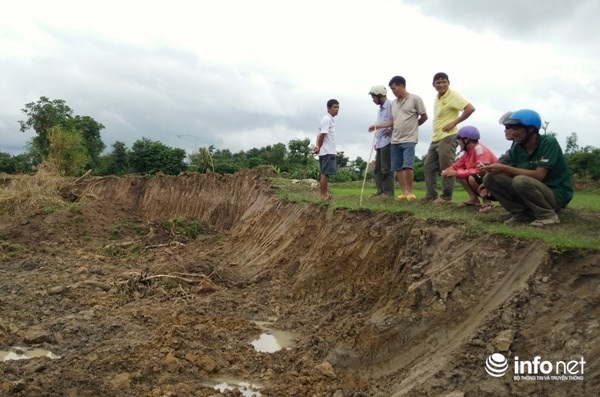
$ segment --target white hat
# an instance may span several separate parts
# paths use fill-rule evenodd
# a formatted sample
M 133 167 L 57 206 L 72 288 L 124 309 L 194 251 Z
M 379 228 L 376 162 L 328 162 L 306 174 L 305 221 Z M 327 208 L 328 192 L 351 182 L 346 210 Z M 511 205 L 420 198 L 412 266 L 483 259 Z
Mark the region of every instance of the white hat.
M 369 95 L 382 96 L 386 96 L 387 94 L 387 90 L 385 86 L 381 85 L 376 85 L 372 86 L 369 92 Z

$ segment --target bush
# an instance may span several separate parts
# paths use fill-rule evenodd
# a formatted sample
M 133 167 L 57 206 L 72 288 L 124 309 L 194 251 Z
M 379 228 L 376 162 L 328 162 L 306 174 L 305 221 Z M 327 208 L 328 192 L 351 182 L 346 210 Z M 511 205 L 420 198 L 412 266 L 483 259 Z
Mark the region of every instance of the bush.
M 336 174 L 330 178 L 332 182 L 346 182 L 355 181 L 360 179 L 357 172 L 353 169 L 348 167 L 343 167 L 345 168 L 339 168 L 336 170 Z
M 65 130 L 60 127 L 52 127 L 49 131 L 49 139 L 50 145 L 49 147 L 48 162 L 56 168 L 61 175 L 66 176 L 75 176 L 81 173 L 88 160 L 87 150 L 82 135 L 76 131 L 70 130 Z
M 594 149 L 589 151 L 582 151 L 566 154 L 565 156 L 570 172 L 575 178 L 582 179 L 600 180 L 600 149 Z

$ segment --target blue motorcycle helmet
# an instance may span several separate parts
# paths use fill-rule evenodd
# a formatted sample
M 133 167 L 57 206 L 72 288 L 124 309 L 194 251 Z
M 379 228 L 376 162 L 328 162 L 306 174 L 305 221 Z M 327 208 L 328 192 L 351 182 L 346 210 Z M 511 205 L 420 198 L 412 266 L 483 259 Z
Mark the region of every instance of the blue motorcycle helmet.
M 531 126 L 539 130 L 542 124 L 540 115 L 536 112 L 532 110 L 528 109 L 522 109 L 517 111 L 505 114 L 501 119 L 500 123 L 504 125 L 516 125 Z

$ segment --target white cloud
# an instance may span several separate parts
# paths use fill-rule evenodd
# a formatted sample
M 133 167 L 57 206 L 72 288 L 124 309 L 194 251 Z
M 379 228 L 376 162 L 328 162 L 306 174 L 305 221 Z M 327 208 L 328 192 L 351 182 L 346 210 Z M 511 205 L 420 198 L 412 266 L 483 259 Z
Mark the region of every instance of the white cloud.
M 143 136 L 179 148 L 201 143 L 238 151 L 303 137 L 313 138 L 328 99 L 334 97 L 341 101 L 338 124 L 338 149 L 351 157 L 368 158 L 371 138 L 366 129 L 377 113 L 366 91 L 372 84 L 386 84 L 397 73 L 407 78 L 407 89 L 423 98 L 432 117 L 434 92 L 430 80 L 435 72 L 444 71 L 450 75 L 451 86 L 471 101 L 477 110 L 466 123 L 478 126 L 492 149 L 501 153 L 506 146 L 497 118 L 507 110 L 528 107 L 537 109 L 562 142 L 573 130 L 579 134 L 580 144 L 600 146 L 600 139 L 595 132 L 600 112 L 599 87 L 596 76 L 600 61 L 598 53 L 599 28 L 590 22 L 600 2 L 579 0 L 566 7 L 559 1 L 497 2 L 423 0 L 418 2 L 378 0 L 356 4 L 335 0 L 324 2 L 310 0 L 299 3 L 259 0 L 252 2 L 227 0 L 217 2 L 167 1 L 85 2 L 75 1 L 24 1 L 8 4 L 0 17 L 0 69 L 3 73 L 0 103 L 1 150 L 20 151 L 33 132 L 22 134 L 17 130 L 22 106 L 43 96 L 65 100 L 76 114 L 89 115 L 104 125 L 103 139 L 109 148 L 117 139 L 129 145 Z M 431 134 L 431 120 L 422 127 L 418 155 L 425 154 Z M 176 135 L 193 135 L 192 143 Z

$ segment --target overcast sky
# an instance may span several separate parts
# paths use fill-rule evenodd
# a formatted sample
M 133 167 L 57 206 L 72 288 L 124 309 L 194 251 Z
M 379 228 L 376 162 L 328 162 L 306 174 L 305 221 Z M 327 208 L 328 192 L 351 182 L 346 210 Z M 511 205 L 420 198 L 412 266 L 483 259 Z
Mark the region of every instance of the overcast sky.
M 313 142 L 328 99 L 337 98 L 341 105 L 337 121 L 337 149 L 352 158 L 369 158 L 371 137 L 366 128 L 375 120 L 377 110 L 367 93 L 372 84 L 386 84 L 394 74 L 407 78 L 407 90 L 423 97 L 430 119 L 421 127 L 417 155 L 425 155 L 431 136 L 434 94 L 431 78 L 439 70 L 449 74 L 452 88 L 472 102 L 477 111 L 462 125 L 476 125 L 482 133 L 482 142 L 500 155 L 507 147 L 498 118 L 508 110 L 531 108 L 538 111 L 562 144 L 573 131 L 578 133 L 580 146 L 600 146 L 600 82 L 600 2 L 596 0 L 372 0 L 365 2 L 304 0 L 297 2 L 257 0 L 181 1 L 112 1 L 22 1 L 4 4 L 0 19 L 0 152 L 21 153 L 35 132 L 20 132 L 18 121 L 24 119 L 23 106 L 42 97 L 65 100 L 77 115 L 90 116 L 105 126 L 101 136 L 108 149 L 117 139 L 129 146 L 144 137 L 190 151 L 209 145 L 236 151 L 307 137 Z

